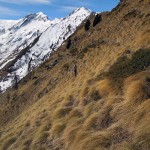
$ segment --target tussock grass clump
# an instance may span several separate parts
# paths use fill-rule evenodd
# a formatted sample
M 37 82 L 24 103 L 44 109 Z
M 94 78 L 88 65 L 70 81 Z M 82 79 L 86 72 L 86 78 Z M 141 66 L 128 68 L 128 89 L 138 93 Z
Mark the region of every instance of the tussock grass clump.
M 23 143 L 23 149 L 25 150 L 29 149 L 30 146 L 32 142 L 32 139 L 26 139 Z
M 73 118 L 69 118 L 67 121 L 67 125 L 64 131 L 62 136 L 65 141 L 65 145 L 70 147 L 74 142 L 78 132 L 78 131 L 82 132 L 80 130 L 82 126 L 83 120 L 83 118 L 81 117 L 79 118 L 75 117 Z
M 82 99 L 79 104 L 81 107 L 88 105 L 91 101 L 90 99 L 85 97 L 85 98 Z
M 73 109 L 70 107 L 65 107 L 61 108 L 57 108 L 54 112 L 53 117 L 54 121 L 55 119 L 59 119 L 64 117 L 68 115 L 68 113 Z
M 85 121 L 84 125 L 83 125 L 85 130 L 94 129 L 96 128 L 96 123 L 99 117 L 99 113 L 94 113 L 90 115 Z
M 70 126 L 72 127 L 68 126 L 64 131 L 63 135 L 63 139 L 64 139 L 66 143 L 65 144 L 67 147 L 72 145 L 74 143 L 78 130 L 79 132 L 80 127 L 78 126 Z
M 123 127 L 116 126 L 111 132 L 111 136 L 110 137 L 112 145 L 114 145 L 118 143 L 122 143 L 123 141 L 126 142 L 124 141 L 128 142 L 131 141 L 131 133 L 129 133 L 129 131 L 125 129 L 121 128 Z
M 43 149 L 42 148 L 46 142 L 49 136 L 50 136 L 49 131 L 51 127 L 51 123 L 48 119 L 48 121 L 46 121 L 38 128 L 37 132 L 36 132 L 31 144 L 31 149 L 35 150 L 39 149 Z M 29 143 L 31 140 L 32 139 L 29 139 Z
M 144 150 L 149 149 L 150 149 L 150 127 L 148 122 L 148 124 L 145 122 L 147 126 L 145 128 L 144 125 L 144 121 L 143 124 L 137 129 L 139 129 L 137 133 L 136 131 L 135 137 L 132 144 L 132 148 L 136 150 L 137 149 L 143 149 L 141 150 L 146 149 Z
M 71 110 L 69 114 L 68 115 L 68 119 L 71 118 L 75 117 L 80 118 L 82 115 L 81 110 L 77 108 L 76 108 L 72 110 Z
M 59 120 L 55 121 L 52 125 L 51 132 L 50 130 L 52 137 L 56 137 L 62 133 L 66 127 L 66 125 L 64 121 L 62 120 Z
M 38 137 L 37 142 L 41 142 L 46 140 L 49 135 L 49 133 L 45 131 L 46 132 L 41 132 Z
M 130 85 L 128 81 L 125 83 L 125 89 L 124 91 L 125 97 L 128 101 L 136 103 L 139 102 L 141 102 L 150 98 L 150 84 L 144 80 L 141 79 L 137 80 L 130 82 Z
M 85 149 L 88 150 L 93 150 L 91 149 L 96 150 L 101 150 L 108 149 L 110 147 L 111 143 L 109 137 L 109 136 L 106 132 L 105 134 L 100 132 L 95 132 L 97 133 L 91 133 L 82 139 L 82 143 L 80 142 L 76 145 L 76 149 L 81 150 Z
M 73 106 L 75 101 L 73 96 L 71 95 L 69 95 L 63 102 L 63 106 L 68 107 L 69 107 Z
M 6 140 L 6 141 L 2 146 L 2 150 L 6 150 L 15 142 L 17 138 L 15 137 L 10 137 L 10 138 Z
M 51 122 L 49 121 L 45 122 L 47 123 L 42 124 L 42 126 L 40 128 L 41 131 L 49 131 L 51 127 Z
M 92 130 L 90 129 L 95 130 L 101 130 L 107 128 L 113 123 L 113 119 L 111 115 L 110 114 L 110 110 L 108 109 L 107 111 L 101 110 L 102 111 L 92 113 L 85 121 L 84 124 L 84 128 L 87 130 Z
M 46 132 L 41 132 L 43 131 L 39 132 L 38 132 L 33 140 L 31 147 L 33 147 L 30 149 L 37 150 L 35 149 L 40 149 L 45 142 L 46 144 L 46 141 L 49 135 L 49 133 L 45 131 Z
M 144 47 L 148 45 L 149 45 L 150 41 L 150 30 L 148 29 L 149 30 L 145 30 L 137 36 L 135 44 L 136 45 L 142 47 L 140 46 Z M 147 23 L 148 23 L 148 22 L 147 21 Z
M 100 81 L 98 85 L 97 86 L 97 90 L 100 91 L 101 97 L 106 97 L 114 95 L 117 95 L 118 92 L 115 88 L 113 83 L 112 85 L 112 83 L 109 79 L 105 79 L 101 81 Z
M 88 103 L 85 108 L 83 112 L 84 117 L 86 117 L 93 113 L 95 110 L 94 111 L 95 102 L 94 101 L 89 103 Z

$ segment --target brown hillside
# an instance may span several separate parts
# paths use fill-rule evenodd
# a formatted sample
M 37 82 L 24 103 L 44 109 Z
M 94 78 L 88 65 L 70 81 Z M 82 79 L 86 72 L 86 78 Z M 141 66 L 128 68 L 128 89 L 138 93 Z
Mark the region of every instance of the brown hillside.
M 102 21 L 92 28 L 93 16 L 90 17 L 91 27 L 88 31 L 84 31 L 84 24 L 75 32 L 71 38 L 72 44 L 70 48 L 66 50 L 66 44 L 60 47 L 58 51 L 53 53 L 47 61 L 31 73 L 20 82 L 18 89 L 9 89 L 4 93 L 0 95 L 0 149 L 5 150 L 96 150 L 150 150 L 150 57 L 150 0 L 122 0 L 117 7 L 110 12 L 101 13 Z M 77 77 L 74 77 L 73 71 L 68 71 L 76 63 L 78 70 Z M 47 66 L 53 63 L 57 58 L 58 64 L 47 70 Z

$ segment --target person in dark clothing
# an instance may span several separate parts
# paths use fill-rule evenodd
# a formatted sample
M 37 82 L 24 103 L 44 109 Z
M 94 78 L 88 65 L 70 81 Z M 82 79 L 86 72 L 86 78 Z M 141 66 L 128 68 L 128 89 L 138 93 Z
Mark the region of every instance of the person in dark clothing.
M 73 67 L 75 77 L 77 77 L 77 67 L 78 66 L 74 65 L 74 69 Z

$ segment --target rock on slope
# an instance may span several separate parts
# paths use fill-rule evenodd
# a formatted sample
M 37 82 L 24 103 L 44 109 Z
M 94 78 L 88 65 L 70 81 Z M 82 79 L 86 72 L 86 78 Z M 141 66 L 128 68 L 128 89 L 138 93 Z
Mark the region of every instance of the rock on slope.
M 30 66 L 32 69 L 36 67 L 48 58 L 51 52 L 57 50 L 57 49 L 76 29 L 83 21 L 85 18 L 89 16 L 91 12 L 89 10 L 82 7 L 77 9 L 67 17 L 66 18 L 56 19 L 52 21 L 49 21 L 47 17 L 43 13 L 31 14 L 22 19 L 18 21 L 11 21 L 9 22 L 13 25 L 7 25 L 5 29 L 2 25 L 3 31 L 4 32 L 1 32 L 0 38 L 1 42 L 0 46 L 1 46 L 0 64 L 0 69 L 1 69 L 9 62 L 16 58 L 21 51 L 23 49 L 29 45 L 38 37 L 40 37 L 39 38 L 35 45 L 30 47 L 21 57 L 12 64 L 11 68 L 12 72 L 6 76 L 8 77 L 3 78 L 1 82 L 0 83 L 1 89 L 2 91 L 6 89 L 12 85 L 12 81 L 13 79 L 14 73 L 18 75 L 19 80 L 26 76 L 27 73 L 28 75 L 28 64 L 32 57 L 32 61 Z M 6 20 L 6 24 L 8 23 Z

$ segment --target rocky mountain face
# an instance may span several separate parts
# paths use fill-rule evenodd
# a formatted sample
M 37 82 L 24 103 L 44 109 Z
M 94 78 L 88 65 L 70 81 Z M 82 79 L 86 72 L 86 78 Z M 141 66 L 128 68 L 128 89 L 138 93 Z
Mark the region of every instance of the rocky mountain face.
M 34 14 L 30 14 L 22 19 L 15 21 L 9 21 L 1 20 L 0 23 L 0 60 L 0 70 L 6 70 L 4 77 L 3 75 L 3 71 L 1 71 L 0 86 L 2 91 L 6 90 L 6 89 L 12 85 L 12 81 L 15 73 L 17 75 L 19 80 L 26 76 L 29 72 L 38 66 L 43 62 L 50 56 L 51 52 L 56 51 L 61 45 L 70 35 L 74 33 L 76 29 L 83 21 L 86 18 L 91 14 L 91 11 L 82 7 L 83 8 L 76 9 L 75 11 L 65 18 L 57 19 L 50 21 L 46 15 L 41 12 Z M 30 69 L 29 67 L 30 64 Z

